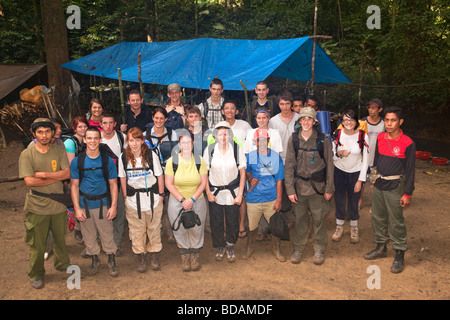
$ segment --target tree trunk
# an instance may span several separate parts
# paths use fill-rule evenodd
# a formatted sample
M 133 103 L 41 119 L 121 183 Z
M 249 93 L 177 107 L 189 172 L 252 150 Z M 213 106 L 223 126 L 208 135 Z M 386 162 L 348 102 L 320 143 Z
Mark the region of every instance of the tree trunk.
M 69 61 L 69 56 L 66 25 L 64 11 L 63 2 L 59 0 L 40 0 L 42 23 L 42 29 L 46 54 L 46 59 L 48 75 L 49 86 L 54 88 L 54 98 L 57 105 L 64 105 L 67 99 L 71 85 L 71 76 L 70 71 L 59 66 Z

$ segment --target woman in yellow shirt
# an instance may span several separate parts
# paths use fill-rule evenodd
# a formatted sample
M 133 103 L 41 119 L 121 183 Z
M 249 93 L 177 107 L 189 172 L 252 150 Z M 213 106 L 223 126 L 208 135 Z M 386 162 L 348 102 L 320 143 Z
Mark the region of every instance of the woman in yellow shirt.
M 193 135 L 187 129 L 183 129 L 178 132 L 180 153 L 175 154 L 167 161 L 165 169 L 165 184 L 170 193 L 168 205 L 168 215 L 171 226 L 175 229 L 178 227 L 179 219 L 181 210 L 190 211 L 194 211 L 200 219 L 201 224 L 188 229 L 184 228 L 183 224 L 179 224 L 179 229 L 174 231 L 174 236 L 181 254 L 183 271 L 196 271 L 200 269 L 199 258 L 199 251 L 204 242 L 204 226 L 206 218 L 206 201 L 203 194 L 207 181 L 207 168 L 203 158 L 197 155 L 194 156 L 192 152 L 194 141 Z

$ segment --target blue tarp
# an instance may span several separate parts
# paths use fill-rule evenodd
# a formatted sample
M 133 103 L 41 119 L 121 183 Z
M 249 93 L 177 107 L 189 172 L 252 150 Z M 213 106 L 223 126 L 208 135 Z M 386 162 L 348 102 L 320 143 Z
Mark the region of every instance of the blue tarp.
M 138 75 L 138 56 L 141 52 L 141 78 L 143 83 L 166 85 L 177 83 L 186 88 L 208 89 L 212 79 L 217 77 L 223 81 L 225 90 L 243 90 L 240 79 L 250 91 L 255 88 L 257 82 L 272 76 L 302 81 L 308 81 L 311 77 L 311 61 L 313 41 L 310 37 L 276 40 L 234 40 L 205 38 L 167 42 L 123 42 L 84 57 L 62 65 L 62 67 L 81 73 L 114 79 L 118 79 L 118 67 L 121 71 L 123 81 L 139 82 Z M 324 83 L 349 83 L 350 81 L 318 44 L 316 48 L 315 73 L 315 82 Z

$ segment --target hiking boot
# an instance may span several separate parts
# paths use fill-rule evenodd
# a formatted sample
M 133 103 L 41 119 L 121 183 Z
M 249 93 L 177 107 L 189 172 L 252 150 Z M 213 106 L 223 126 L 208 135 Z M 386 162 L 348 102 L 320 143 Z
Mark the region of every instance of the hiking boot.
M 150 253 L 150 261 L 151 269 L 155 271 L 161 269 L 161 267 L 158 256 L 158 253 Z
M 291 263 L 296 264 L 300 263 L 302 254 L 303 253 L 297 250 L 294 250 L 294 251 L 290 259 Z
M 257 229 L 256 229 L 252 231 L 249 231 L 248 235 L 247 240 L 246 250 L 242 257 L 244 259 L 248 259 L 251 255 L 253 252 L 252 247 L 255 243 L 257 235 Z
M 404 263 L 404 250 L 395 250 L 396 254 L 395 255 L 394 261 L 391 267 L 390 271 L 393 273 L 399 273 L 403 271 Z
M 147 270 L 146 254 L 145 253 L 141 253 L 140 255 L 139 253 L 139 262 L 137 270 L 140 273 L 145 273 Z
M 365 254 L 364 257 L 367 260 L 373 260 L 381 257 L 385 257 L 387 251 L 386 244 L 382 243 L 378 243 L 376 248 L 373 250 Z
M 99 263 L 100 263 L 98 255 L 93 255 L 91 256 L 92 262 L 88 269 L 87 273 L 90 277 L 91 276 L 95 275 L 98 271 Z
M 188 272 L 191 271 L 190 256 L 190 254 L 183 254 L 181 255 L 182 265 L 182 269 L 184 272 Z
M 225 248 L 221 247 L 219 247 L 217 252 L 215 256 L 215 260 L 219 262 L 222 261 L 223 261 L 225 252 Z
M 234 246 L 232 245 L 227 245 L 226 249 L 227 255 L 227 260 L 230 264 L 231 263 L 235 262 L 236 258 L 234 252 Z
M 337 224 L 336 229 L 335 233 L 332 236 L 332 240 L 336 242 L 339 242 L 341 239 L 343 235 L 344 231 L 344 227 L 340 225 L 338 225 Z
M 44 284 L 43 279 L 37 279 L 39 280 L 35 280 L 31 281 L 31 286 L 36 289 L 40 289 L 44 287 Z
M 82 253 L 81 251 L 81 257 L 87 259 L 91 257 L 91 256 L 86 253 L 86 249 L 83 249 Z
M 74 230 L 74 238 L 76 243 L 81 245 L 82 244 L 84 243 L 82 234 L 80 230 Z
M 108 254 L 108 261 L 109 271 L 108 271 L 110 276 L 115 277 L 117 277 L 119 273 L 119 271 L 115 261 L 115 255 L 113 254 Z
M 199 254 L 198 252 L 196 253 L 191 253 L 190 259 L 191 269 L 192 271 L 196 271 L 200 270 L 201 266 L 199 262 Z
M 319 252 L 315 252 L 313 259 L 313 263 L 317 265 L 321 265 L 324 261 L 324 257 L 323 253 Z
M 355 244 L 359 242 L 359 232 L 358 227 L 351 227 L 350 234 L 350 243 Z
M 272 236 L 272 249 L 273 253 L 277 259 L 278 261 L 282 262 L 286 261 L 286 257 L 282 255 L 280 248 L 280 242 L 281 242 L 279 238 L 275 236 Z

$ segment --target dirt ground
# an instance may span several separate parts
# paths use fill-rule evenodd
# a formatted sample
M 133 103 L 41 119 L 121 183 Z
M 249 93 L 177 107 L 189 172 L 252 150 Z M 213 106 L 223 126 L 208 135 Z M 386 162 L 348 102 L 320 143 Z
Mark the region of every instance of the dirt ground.
M 323 266 L 313 265 L 313 253 L 311 236 L 301 264 L 295 265 L 289 262 L 279 263 L 272 254 L 270 242 L 258 242 L 251 258 L 247 261 L 240 258 L 245 246 L 245 239 L 240 239 L 236 245 L 237 261 L 233 263 L 215 261 L 210 234 L 206 233 L 204 246 L 200 252 L 201 271 L 185 273 L 181 271 L 181 261 L 175 244 L 168 244 L 164 235 L 160 261 L 163 268 L 159 271 L 148 270 L 144 275 L 136 272 L 137 258 L 132 252 L 126 229 L 122 246 L 124 254 L 116 259 L 121 272 L 117 278 L 111 278 L 107 271 L 107 258 L 105 254 L 100 255 L 101 267 L 97 276 L 90 277 L 85 274 L 91 260 L 80 257 L 83 247 L 75 243 L 73 233 L 68 231 L 66 238 L 72 264 L 79 266 L 81 270 L 81 289 L 70 289 L 66 285 L 70 274 L 54 270 L 52 256 L 46 262 L 45 288 L 38 290 L 31 288 L 27 274 L 29 266 L 29 251 L 24 239 L 24 226 L 25 216 L 23 210 L 24 196 L 27 190 L 23 181 L 0 183 L 0 300 L 195 300 L 333 300 L 337 299 L 368 300 L 450 299 L 450 286 L 448 272 L 450 233 L 450 166 L 436 166 L 430 161 L 417 160 L 416 171 L 416 187 L 410 207 L 405 210 L 409 250 L 405 253 L 406 265 L 401 274 L 393 274 L 389 271 L 395 254 L 390 244 L 388 248 L 388 257 L 368 262 L 362 256 L 375 247 L 369 213 L 370 197 L 369 187 L 365 189 L 363 206 L 360 213 L 360 243 L 350 245 L 348 224 L 342 242 L 336 243 L 330 240 L 334 229 L 334 205 L 327 219 L 329 239 Z M 23 146 L 18 142 L 12 142 L 5 151 L 0 152 L 0 179 L 18 175 L 17 161 Z M 369 277 L 373 276 L 372 265 L 378 266 L 380 271 L 380 289 L 370 289 L 367 284 Z M 289 258 L 293 249 L 291 242 L 283 241 L 281 250 Z

